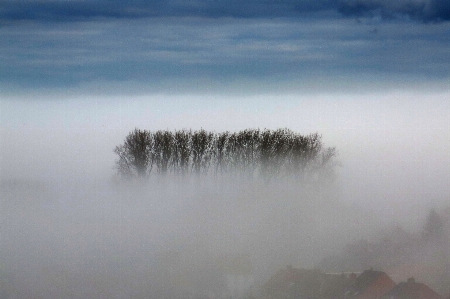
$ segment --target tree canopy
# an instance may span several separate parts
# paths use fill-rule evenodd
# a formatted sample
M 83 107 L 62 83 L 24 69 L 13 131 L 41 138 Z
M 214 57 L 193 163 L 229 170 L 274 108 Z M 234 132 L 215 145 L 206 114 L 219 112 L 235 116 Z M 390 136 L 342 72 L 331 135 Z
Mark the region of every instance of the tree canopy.
M 137 177 L 143 178 L 154 174 L 161 175 L 168 173 L 185 176 L 193 174 L 198 175 L 232 175 L 252 178 L 261 177 L 268 179 L 275 177 L 288 175 L 302 180 L 309 179 L 316 179 L 320 176 L 327 175 L 332 175 L 335 164 L 336 149 L 324 147 L 321 136 L 317 133 L 306 135 L 302 135 L 287 129 L 268 130 L 248 129 L 237 132 L 223 132 L 217 133 L 204 130 L 179 130 L 171 131 L 165 130 L 151 131 L 136 129 L 127 135 L 123 144 L 116 147 L 114 151 L 118 156 L 117 169 L 119 175 L 126 178 Z

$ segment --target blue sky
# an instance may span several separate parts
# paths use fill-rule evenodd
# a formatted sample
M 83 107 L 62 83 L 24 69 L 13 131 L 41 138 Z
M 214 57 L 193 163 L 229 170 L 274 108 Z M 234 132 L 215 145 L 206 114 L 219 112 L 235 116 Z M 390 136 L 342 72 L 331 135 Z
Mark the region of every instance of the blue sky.
M 114 162 L 113 148 L 135 127 L 153 130 L 159 129 L 204 128 L 218 131 L 243 129 L 249 127 L 270 128 L 287 127 L 303 133 L 320 132 L 328 146 L 337 146 L 342 162 L 343 184 L 347 197 L 390 200 L 395 197 L 400 201 L 448 198 L 450 174 L 450 121 L 449 117 L 450 79 L 450 2 L 446 0 L 411 0 L 389 1 L 380 0 L 264 1 L 105 1 L 60 1 L 56 0 L 18 1 L 0 0 L 0 86 L 1 162 L 2 176 L 25 176 L 58 179 L 67 175 L 82 177 L 111 175 Z

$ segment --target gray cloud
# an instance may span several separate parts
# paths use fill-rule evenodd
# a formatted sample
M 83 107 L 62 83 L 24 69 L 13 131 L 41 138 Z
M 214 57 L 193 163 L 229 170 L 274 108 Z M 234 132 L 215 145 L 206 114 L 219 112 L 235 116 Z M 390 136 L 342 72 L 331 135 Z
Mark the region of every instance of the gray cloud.
M 449 58 L 446 43 L 449 37 L 449 23 L 431 24 L 427 26 L 416 23 L 410 23 L 400 26 L 394 22 L 362 22 L 356 25 L 354 21 L 337 17 L 333 19 L 271 20 L 236 20 L 176 19 L 168 18 L 64 23 L 57 26 L 45 23 L 35 24 L 32 28 L 27 24 L 19 24 L 0 30 L 0 62 L 3 70 L 0 74 L 0 82 L 4 85 L 11 84 L 26 87 L 73 87 L 88 83 L 134 81 L 143 88 L 152 89 L 165 88 L 173 90 L 186 84 L 193 88 L 203 80 L 204 86 L 220 85 L 224 87 L 237 82 L 245 84 L 250 80 L 275 84 L 291 80 L 302 81 L 314 78 L 364 78 L 372 76 L 383 75 L 385 79 L 413 78 L 413 80 L 448 78 Z M 377 27 L 377 34 L 369 33 Z
M 277 1 L 263 1 L 252 0 L 244 3 L 236 0 L 228 1 L 208 1 L 200 0 L 187 2 L 183 1 L 172 1 L 162 0 L 125 2 L 116 0 L 110 1 L 54 1 L 43 0 L 39 1 L 24 1 L 19 4 L 14 1 L 3 1 L 0 15 L 5 19 L 13 20 L 28 19 L 57 21 L 76 20 L 97 17 L 132 18 L 178 16 L 195 16 L 216 18 L 221 17 L 241 17 L 245 18 L 262 17 L 273 17 L 294 16 L 301 12 L 306 12 L 329 9 L 333 4 L 332 0 L 310 1 L 295 1 L 291 0 Z
M 349 16 L 370 16 L 379 15 L 386 18 L 394 18 L 403 16 L 407 16 L 414 20 L 429 22 L 432 21 L 450 21 L 450 2 L 445 0 L 402 0 L 398 1 L 376 0 L 340 0 L 338 10 L 343 14 Z
M 345 16 L 362 16 L 379 15 L 387 17 L 407 16 L 415 20 L 426 21 L 450 21 L 450 4 L 445 0 L 406 0 L 398 1 L 376 0 L 340 0 L 300 1 L 290 0 L 276 1 L 272 0 L 268 1 L 252 0 L 243 2 L 235 0 L 227 1 L 222 0 L 214 1 L 199 0 L 193 1 L 162 0 L 125 2 L 116 0 L 108 1 L 104 0 L 98 1 L 51 1 L 47 0 L 33 1 L 18 1 L 5 0 L 0 5 L 0 20 L 6 21 L 25 20 L 58 21 L 67 21 L 82 20 L 94 18 L 132 18 L 155 17 L 182 16 L 216 18 L 224 17 L 245 18 L 278 17 L 296 17 L 313 12 L 324 11 L 338 11 Z

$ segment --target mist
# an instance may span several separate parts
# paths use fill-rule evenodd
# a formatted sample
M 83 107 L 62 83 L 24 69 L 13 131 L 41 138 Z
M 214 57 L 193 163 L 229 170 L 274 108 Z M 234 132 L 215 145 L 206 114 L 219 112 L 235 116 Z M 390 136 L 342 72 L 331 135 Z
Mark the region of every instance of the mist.
M 398 283 L 413 277 L 448 299 L 450 295 L 450 89 L 450 2 L 446 0 L 383 1 L 379 0 L 257 1 L 116 1 L 0 0 L 0 299 L 104 298 L 207 299 L 280 299 L 264 296 L 264 285 L 281 270 L 326 275 L 333 273 L 360 273 L 371 268 L 382 271 Z M 176 147 L 178 171 L 160 159 L 168 153 L 145 143 L 144 165 L 125 143 L 129 134 L 138 130 L 150 132 L 143 140 L 155 140 L 156 132 L 189 132 L 236 133 L 244 130 L 296 132 L 290 136 L 314 136 L 326 148 L 332 148 L 333 166 L 322 172 L 325 151 L 319 151 L 307 174 L 294 171 L 299 164 L 296 138 L 279 146 L 277 139 L 264 143 L 249 160 L 246 150 L 230 150 L 232 164 L 242 158 L 252 171 L 243 173 L 228 171 L 237 165 L 220 164 L 219 150 L 199 161 L 200 146 L 191 152 L 194 163 L 186 168 L 182 146 Z M 217 163 L 204 171 L 207 163 Z
M 334 271 L 362 271 L 371 266 L 383 268 L 387 261 L 371 257 L 357 264 L 348 252 L 358 253 L 360 243 L 377 249 L 382 240 L 400 234 L 396 227 L 400 227 L 405 240 L 421 244 L 420 237 L 429 211 L 434 208 L 445 221 L 446 242 L 431 246 L 410 247 L 409 259 L 425 263 L 448 265 L 449 258 L 444 249 L 448 241 L 449 155 L 447 93 L 421 95 L 433 105 L 397 99 L 417 95 L 393 93 L 388 95 L 320 95 L 299 97 L 289 95 L 275 103 L 267 96 L 249 98 L 240 105 L 237 100 L 227 102 L 220 98 L 181 99 L 164 104 L 168 96 L 155 100 L 135 99 L 125 107 L 118 101 L 97 100 L 96 105 L 78 100 L 51 102 L 2 101 L 2 117 L 0 230 L 1 236 L 1 298 L 196 298 L 222 292 L 226 288 L 222 279 L 224 264 L 236 257 L 251 261 L 254 294 L 279 269 L 287 266 Z M 161 177 L 155 175 L 144 181 L 135 180 L 125 183 L 115 177 L 117 157 L 113 151 L 135 127 L 152 130 L 193 129 L 207 128 L 212 131 L 237 131 L 247 128 L 289 128 L 303 134 L 320 133 L 326 146 L 336 147 L 338 153 L 335 180 L 304 184 L 285 176 L 268 181 L 229 176 L 192 176 L 182 179 L 171 174 Z M 444 294 L 449 291 L 429 275 L 420 278 Z M 399 281 L 407 279 L 405 272 L 397 276 Z M 433 258 L 434 252 L 440 252 L 438 259 Z M 448 270 L 439 268 L 439 275 Z M 361 96 L 365 101 L 355 100 Z
M 172 296 L 164 286 L 162 272 L 168 265 L 162 265 L 161 256 L 174 252 L 179 260 L 176 266 L 180 279 L 188 280 L 178 288 L 200 294 L 206 285 L 214 289 L 216 282 L 206 283 L 207 273 L 216 270 L 221 257 L 247 254 L 251 257 L 255 278 L 261 281 L 282 265 L 293 264 L 311 267 L 322 258 L 334 252 L 358 234 L 356 227 L 349 220 L 351 210 L 339 205 L 326 188 L 311 190 L 283 182 L 264 184 L 242 180 L 216 181 L 207 178 L 185 182 L 160 178 L 143 185 L 141 181 L 130 185 L 96 184 L 66 186 L 63 190 L 35 182 L 6 180 L 2 184 L 2 280 L 7 284 L 4 288 L 10 298 L 32 297 L 37 298 L 100 298 L 147 297 Z M 347 231 L 339 233 L 344 226 Z

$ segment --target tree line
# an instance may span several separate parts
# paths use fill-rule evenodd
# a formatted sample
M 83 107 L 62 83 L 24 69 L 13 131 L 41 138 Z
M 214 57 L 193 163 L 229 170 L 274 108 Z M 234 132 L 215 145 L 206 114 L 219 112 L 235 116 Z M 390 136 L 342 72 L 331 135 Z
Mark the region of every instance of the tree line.
M 165 130 L 151 131 L 136 128 L 126 136 L 123 144 L 116 147 L 114 151 L 118 156 L 116 163 L 118 176 L 125 178 L 147 177 L 153 174 L 164 175 L 168 173 L 184 176 L 188 175 L 229 174 L 251 177 L 264 177 L 269 179 L 275 176 L 289 175 L 301 179 L 315 179 L 319 176 L 332 174 L 335 163 L 336 149 L 324 147 L 321 136 L 317 133 L 306 135 L 302 135 L 287 129 L 268 130 L 248 129 L 237 132 L 222 132 L 218 133 L 207 131 L 203 129 L 194 131 L 185 129 L 172 131 Z

